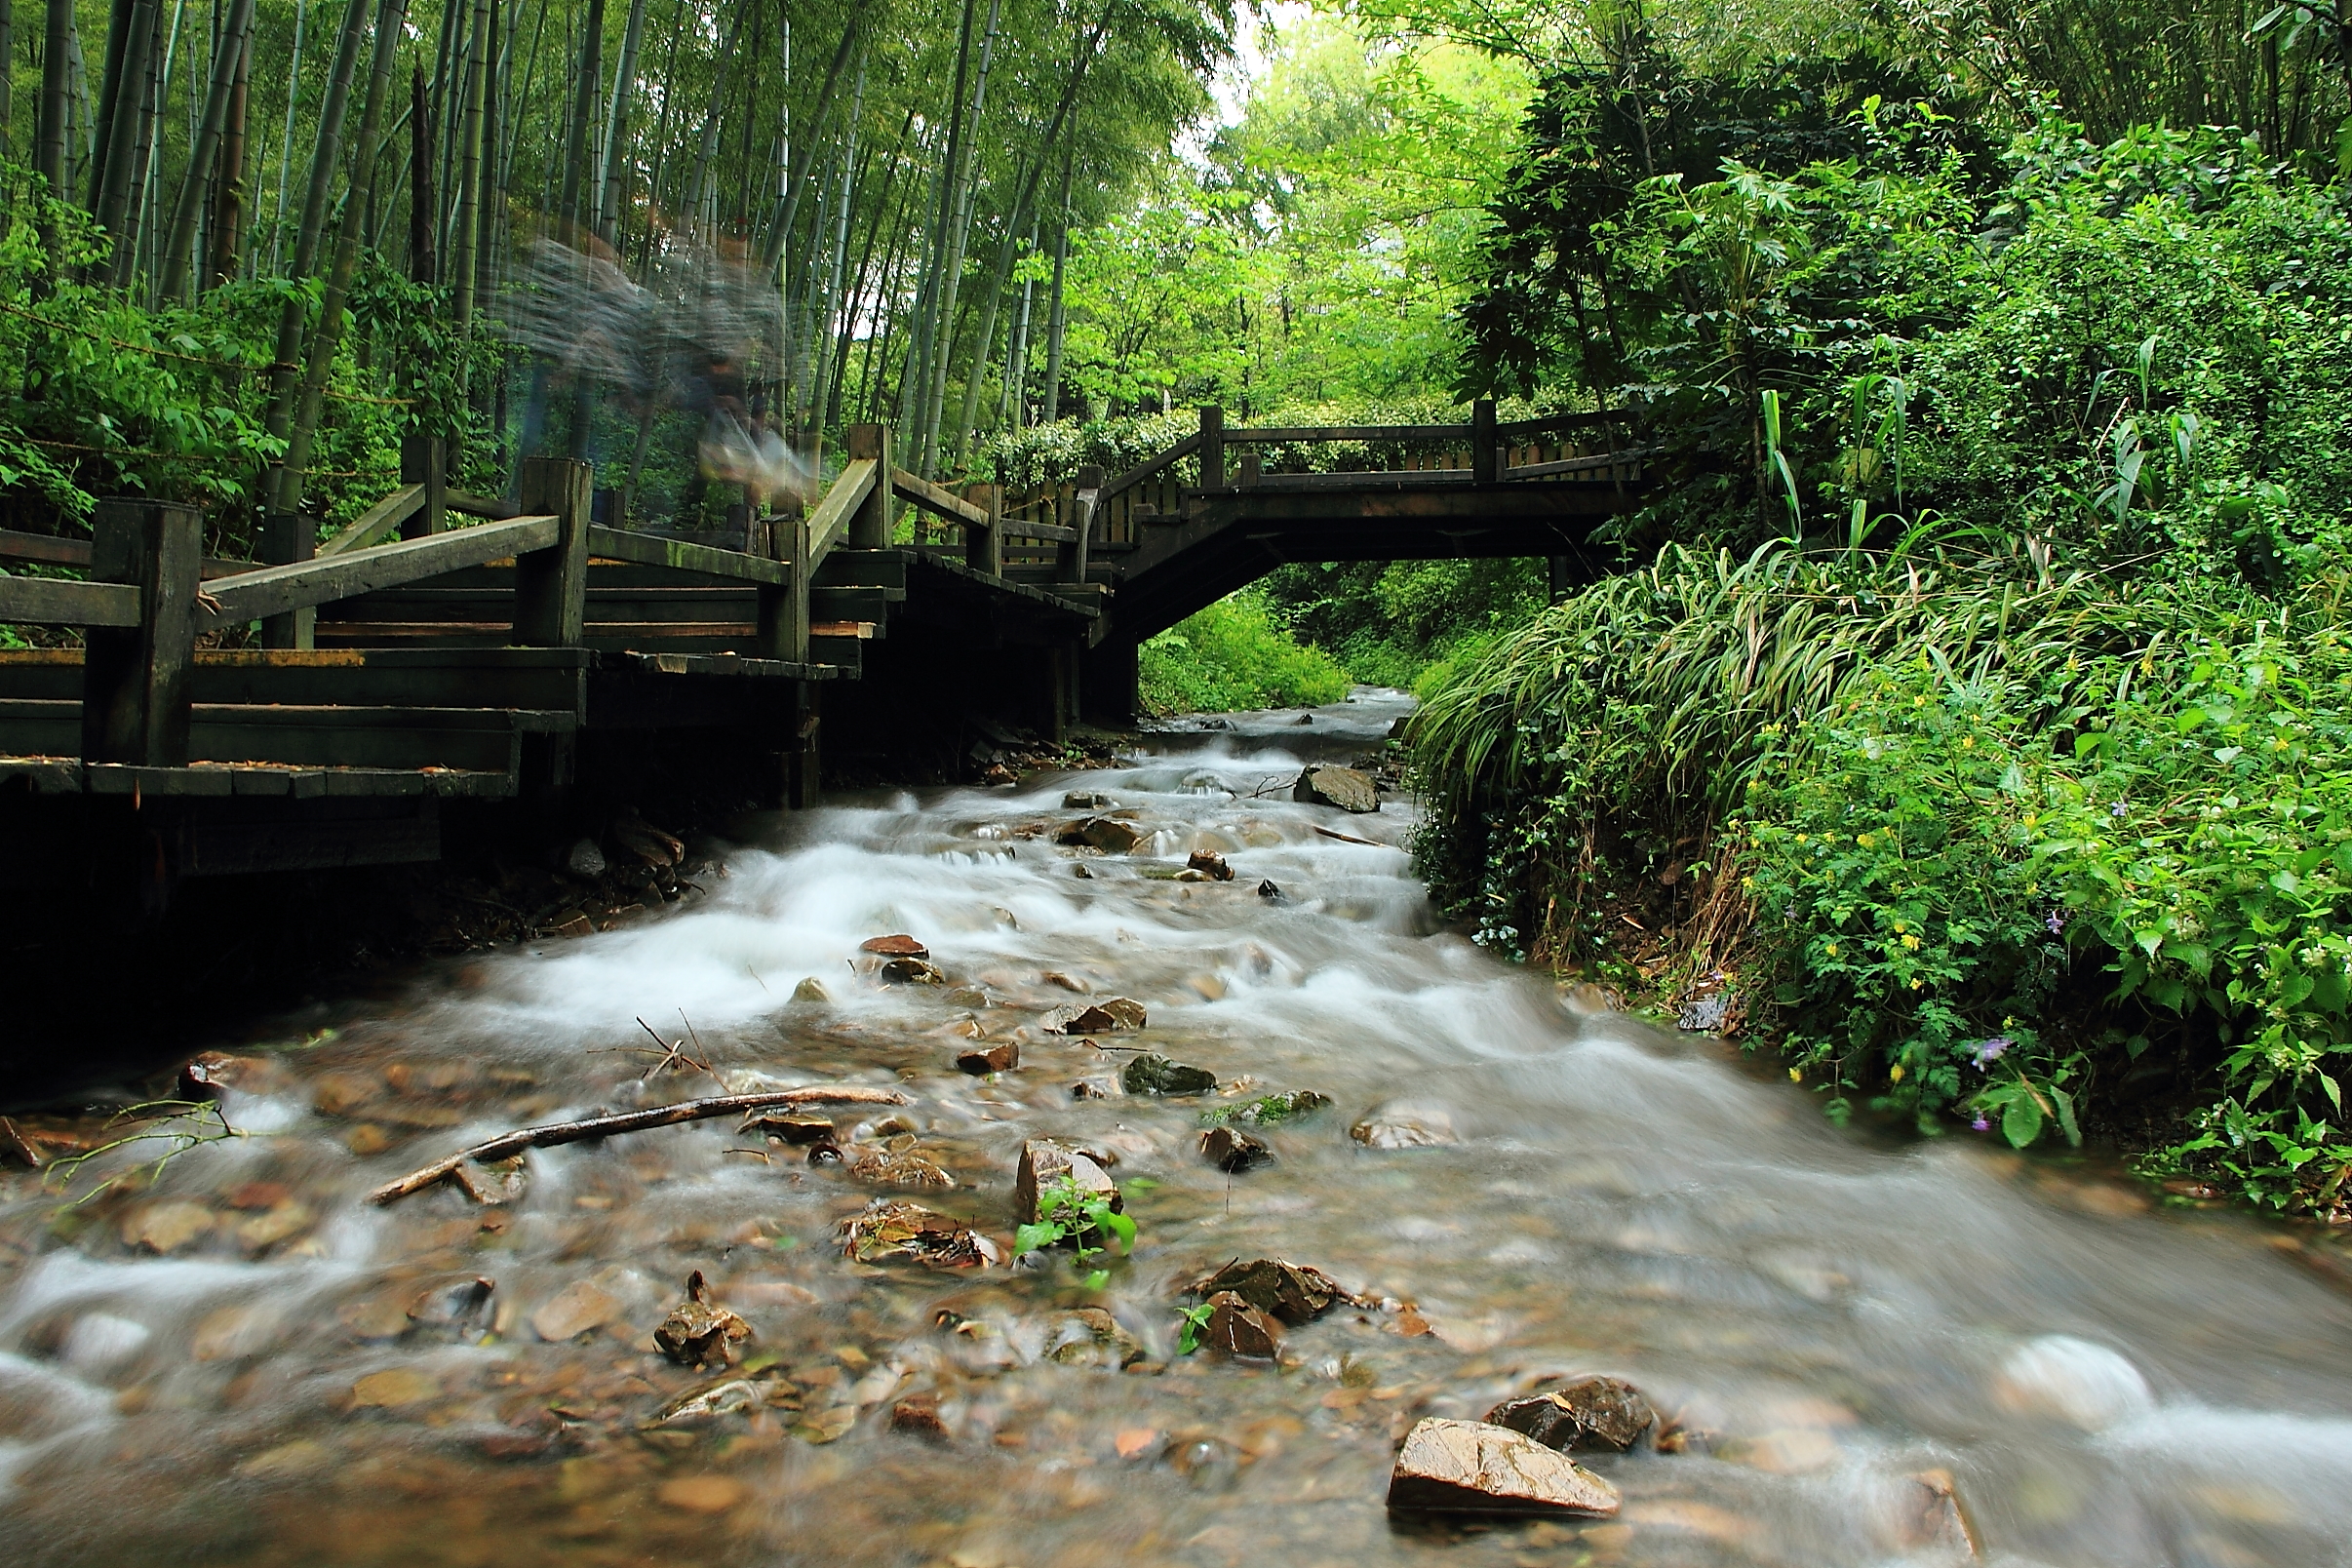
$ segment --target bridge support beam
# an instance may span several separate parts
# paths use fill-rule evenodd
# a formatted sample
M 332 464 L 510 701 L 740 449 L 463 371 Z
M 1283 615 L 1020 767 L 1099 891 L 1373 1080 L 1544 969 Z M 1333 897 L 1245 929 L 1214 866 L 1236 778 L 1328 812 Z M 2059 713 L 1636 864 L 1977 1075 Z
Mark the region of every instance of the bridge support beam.
M 1110 726 L 1122 726 L 1141 714 L 1139 645 L 1113 637 L 1081 654 L 1080 712 L 1085 722 Z

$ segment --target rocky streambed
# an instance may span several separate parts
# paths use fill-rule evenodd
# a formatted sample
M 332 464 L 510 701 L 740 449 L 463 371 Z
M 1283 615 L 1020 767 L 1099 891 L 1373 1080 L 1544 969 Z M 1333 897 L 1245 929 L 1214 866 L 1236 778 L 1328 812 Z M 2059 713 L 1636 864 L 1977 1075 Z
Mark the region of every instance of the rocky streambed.
M 22 1564 L 858 1563 L 1016 1568 L 1088 1564 L 2311 1564 L 2338 1561 L 2352 1518 L 2352 1310 L 2288 1237 L 2227 1213 L 2165 1209 L 2097 1166 L 2027 1160 L 1967 1140 L 1888 1146 L 1827 1127 L 1810 1100 L 1715 1044 L 1592 1014 L 1435 925 L 1409 867 L 1410 805 L 1301 772 L 1372 747 L 1404 700 L 1368 691 L 1350 703 L 1157 737 L 1125 766 L 981 790 L 873 797 L 747 834 L 698 897 L 626 925 L 427 969 L 401 995 L 261 1024 L 189 1075 L 192 1112 L 42 1109 L 0 1125 L 0 1554 Z M 653 1122 L 664 1108 L 725 1098 L 729 1114 Z

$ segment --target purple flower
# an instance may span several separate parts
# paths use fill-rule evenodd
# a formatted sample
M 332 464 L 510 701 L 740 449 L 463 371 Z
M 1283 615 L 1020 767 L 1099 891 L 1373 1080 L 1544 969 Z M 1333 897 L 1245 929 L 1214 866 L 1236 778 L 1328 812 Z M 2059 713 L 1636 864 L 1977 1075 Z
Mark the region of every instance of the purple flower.
M 2007 1036 L 1996 1036 L 1980 1042 L 1975 1053 L 1975 1064 L 1980 1072 L 1986 1070 L 1991 1062 L 2000 1059 L 2015 1042 Z
M 2046 918 L 2045 923 L 2049 931 L 2054 935 L 2061 934 L 2064 922 L 2061 913 L 2055 908 Z
M 2126 803 L 2118 801 L 2110 807 L 2110 814 L 2113 819 L 2122 820 L 2127 814 L 2128 810 Z
M 1971 1123 L 1972 1130 L 1981 1132 L 1989 1130 L 1990 1124 L 1986 1117 L 1980 1113 Z

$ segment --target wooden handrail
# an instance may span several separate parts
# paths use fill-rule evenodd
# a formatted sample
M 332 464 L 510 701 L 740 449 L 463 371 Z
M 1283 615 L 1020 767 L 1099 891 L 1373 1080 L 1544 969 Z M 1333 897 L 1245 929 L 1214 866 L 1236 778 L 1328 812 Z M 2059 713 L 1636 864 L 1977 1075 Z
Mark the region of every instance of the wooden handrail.
M 0 576 L 0 623 L 12 623 L 76 626 L 136 627 L 140 623 L 142 596 L 137 585 L 19 576 Z
M 1202 439 L 1196 430 L 1156 456 L 1111 479 L 1102 487 L 1097 502 L 1106 503 L 1117 495 L 1141 484 L 1174 463 L 1196 452 Z
M 1504 440 L 1541 434 L 1561 428 L 1586 428 L 1603 425 L 1633 422 L 1630 414 L 1618 412 L 1572 412 L 1518 420 L 1497 422 L 1497 434 Z
M 950 521 L 977 526 L 987 526 L 989 516 L 985 510 L 955 495 L 943 488 L 908 471 L 894 467 L 891 471 L 891 487 L 896 495 Z
M 86 569 L 93 564 L 93 546 L 90 540 L 12 530 L 0 529 L 0 560 L 13 560 Z M 202 575 L 207 578 L 221 577 L 253 569 L 254 562 L 206 557 L 201 564 Z
M 793 572 L 789 563 L 692 542 L 592 524 L 588 532 L 589 555 L 593 556 L 779 586 L 789 583 Z
M 503 521 L 521 516 L 521 507 L 502 498 L 486 497 L 452 489 L 445 491 L 444 505 L 450 510 L 492 521 Z
M 1352 441 L 1373 442 L 1468 441 L 1473 428 L 1468 423 L 1456 424 L 1229 428 L 1223 433 L 1226 444 L 1268 445 L 1289 442 L 1308 443 Z
M 1522 479 L 1577 473 L 1632 462 L 1666 450 L 1655 444 L 1614 451 L 1512 467 L 1506 470 L 1504 476 L 1508 479 Z
M 319 546 L 316 553 L 319 558 L 336 556 L 372 545 L 425 506 L 425 486 L 413 483 L 398 489 Z
M 845 532 L 851 518 L 873 489 L 882 460 L 863 457 L 849 462 L 807 519 L 810 560 L 807 565 L 811 573 Z
M 518 518 L 451 530 L 440 534 L 344 552 L 340 555 L 250 571 L 216 581 L 199 604 L 198 630 L 240 623 L 412 582 L 419 579 L 551 546 L 559 539 L 559 520 L 552 516 Z

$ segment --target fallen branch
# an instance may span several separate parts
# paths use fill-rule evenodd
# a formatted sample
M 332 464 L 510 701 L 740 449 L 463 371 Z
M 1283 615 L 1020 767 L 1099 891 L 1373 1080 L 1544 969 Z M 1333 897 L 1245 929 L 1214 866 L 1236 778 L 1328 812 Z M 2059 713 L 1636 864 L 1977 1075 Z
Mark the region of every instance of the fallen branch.
M 1354 836 L 1316 824 L 1313 830 L 1319 835 L 1350 843 L 1370 846 L 1384 846 L 1374 841 Z
M 406 1175 L 367 1195 L 370 1203 L 384 1205 L 448 1179 L 468 1161 L 488 1162 L 509 1157 L 530 1148 L 542 1148 L 779 1106 L 818 1104 L 908 1104 L 908 1097 L 895 1089 L 844 1085 L 808 1087 L 690 1100 L 661 1107 L 511 1131 Z

